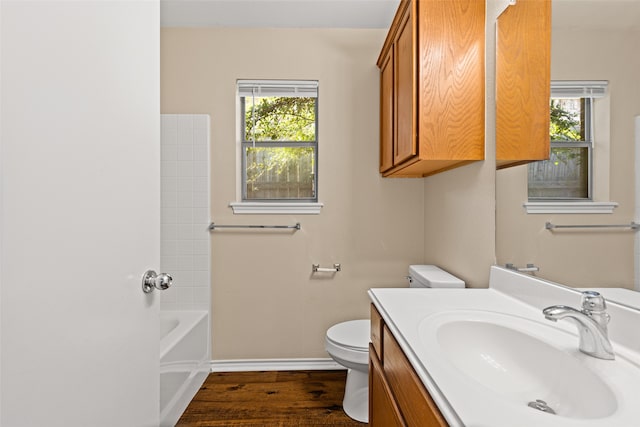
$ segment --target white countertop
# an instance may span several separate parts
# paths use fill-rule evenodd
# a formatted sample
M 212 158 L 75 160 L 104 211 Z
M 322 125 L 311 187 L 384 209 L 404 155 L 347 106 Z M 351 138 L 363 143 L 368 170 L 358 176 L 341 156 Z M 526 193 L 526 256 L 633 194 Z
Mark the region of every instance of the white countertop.
M 579 353 L 576 327 L 570 322 L 550 322 L 542 316 L 541 308 L 548 305 L 563 304 L 579 307 L 580 293 L 531 277 L 493 266 L 491 287 L 487 289 L 371 289 L 368 294 L 450 426 L 485 427 L 593 426 L 628 427 L 640 424 L 640 408 L 636 409 L 640 383 L 632 383 L 612 367 L 627 363 L 639 364 L 637 335 L 621 327 L 622 322 L 640 321 L 640 312 L 609 303 L 609 312 L 612 317 L 610 336 L 617 354 L 617 365 Z M 426 340 L 421 323 L 427 319 L 433 319 L 445 313 L 456 312 L 471 316 L 479 311 L 509 315 L 534 323 L 538 329 L 555 328 L 553 332 L 541 337 L 576 358 L 581 367 L 601 372 L 606 369 L 605 377 L 610 376 L 624 387 L 634 387 L 635 393 L 623 393 L 618 399 L 618 411 L 606 418 L 569 418 L 534 410 L 519 402 L 515 404 L 503 395 L 464 375 L 452 364 L 447 362 L 437 348 L 436 340 Z M 552 337 L 558 330 L 563 331 L 559 338 Z M 629 415 L 636 417 L 631 422 Z

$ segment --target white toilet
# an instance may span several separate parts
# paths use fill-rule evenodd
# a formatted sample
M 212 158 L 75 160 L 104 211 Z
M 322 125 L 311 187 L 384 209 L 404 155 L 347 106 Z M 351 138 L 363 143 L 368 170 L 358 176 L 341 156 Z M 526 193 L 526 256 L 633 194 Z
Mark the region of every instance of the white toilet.
M 368 422 L 368 369 L 369 361 L 368 348 L 370 340 L 370 319 L 348 321 L 337 324 L 327 330 L 325 342 L 325 349 L 335 361 L 348 369 L 343 402 L 343 408 L 346 414 L 353 419 L 362 422 Z M 409 269 L 409 285 L 413 288 L 465 288 L 464 282 L 434 265 L 411 265 Z

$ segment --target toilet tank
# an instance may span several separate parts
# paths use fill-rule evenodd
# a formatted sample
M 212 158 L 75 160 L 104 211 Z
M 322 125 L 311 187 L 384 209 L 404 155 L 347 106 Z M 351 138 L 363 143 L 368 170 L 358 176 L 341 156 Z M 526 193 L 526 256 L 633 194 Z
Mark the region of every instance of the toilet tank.
M 409 270 L 409 280 L 411 288 L 465 288 L 465 282 L 434 265 L 410 265 Z

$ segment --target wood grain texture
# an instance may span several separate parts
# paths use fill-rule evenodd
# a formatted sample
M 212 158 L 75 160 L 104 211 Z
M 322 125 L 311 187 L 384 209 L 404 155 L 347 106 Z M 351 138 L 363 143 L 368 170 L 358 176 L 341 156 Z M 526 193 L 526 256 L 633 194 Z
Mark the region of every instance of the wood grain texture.
M 406 427 L 399 408 L 394 400 L 388 384 L 384 375 L 383 369 L 373 345 L 370 345 L 370 365 L 369 372 L 370 402 L 369 425 L 372 427 Z
M 485 4 L 483 0 L 424 0 L 418 2 L 419 35 L 418 50 L 420 57 L 418 62 L 419 136 L 419 151 L 421 159 L 436 160 L 484 160 L 484 115 L 485 93 L 484 54 L 485 28 L 484 23 Z
M 417 157 L 404 163 L 385 172 L 382 176 L 397 177 L 401 178 L 404 177 L 425 177 L 459 167 L 472 162 L 473 161 L 449 160 L 430 160 L 422 161 Z
M 393 152 L 393 162 L 395 166 L 416 155 L 417 149 L 415 126 L 416 99 L 415 86 L 415 37 L 413 17 L 415 7 L 413 1 L 411 7 L 407 8 L 406 14 L 401 21 L 394 47 L 394 70 L 395 80 L 394 84 L 395 102 L 395 134 Z
M 411 6 L 412 0 L 400 0 L 400 1 L 389 30 L 385 39 L 384 43 L 377 61 L 377 65 L 380 69 L 382 63 L 388 52 L 390 48 L 393 44 L 397 38 L 397 31 L 400 25 L 400 21 L 404 17 L 406 9 Z
M 444 427 L 448 425 L 398 344 L 388 328 L 384 325 L 383 332 L 383 369 L 391 390 L 394 395 L 407 426 L 412 427 Z
M 272 372 L 245 372 L 211 373 L 178 422 L 177 426 L 311 426 L 342 426 L 346 427 L 367 425 L 350 419 L 342 410 L 342 405 L 346 375 L 346 371 L 276 371 Z
M 378 62 L 380 69 L 389 51 L 393 48 L 394 73 L 393 98 L 393 164 L 390 168 L 386 157 L 381 157 L 381 171 L 385 177 L 422 177 L 464 165 L 470 162 L 484 159 L 484 134 L 485 76 L 484 72 L 485 14 L 485 0 L 402 0 L 382 49 Z M 388 156 L 388 128 L 381 125 L 381 154 Z
M 380 66 L 381 73 L 380 90 L 380 173 L 384 172 L 393 167 L 393 150 L 394 128 L 394 99 L 393 95 L 394 77 L 393 55 L 394 51 L 392 44 Z
M 498 168 L 549 158 L 549 118 L 550 70 L 551 4 L 551 0 L 518 0 L 517 4 L 507 8 L 497 21 L 496 94 L 496 155 Z

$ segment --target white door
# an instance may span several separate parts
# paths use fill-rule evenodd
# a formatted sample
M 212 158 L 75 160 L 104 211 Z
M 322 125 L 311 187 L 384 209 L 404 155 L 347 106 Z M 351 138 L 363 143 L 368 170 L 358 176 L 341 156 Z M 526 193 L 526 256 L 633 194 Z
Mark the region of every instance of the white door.
M 131 427 L 158 425 L 159 360 L 158 293 L 143 294 L 140 281 L 145 269 L 159 267 L 160 148 L 159 141 L 159 5 L 157 1 L 1 1 L 0 6 L 1 32 L 1 264 L 0 425 L 7 427 L 34 426 Z

